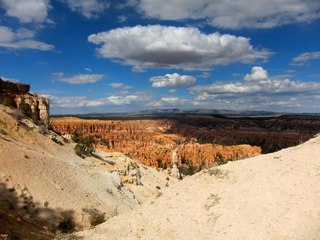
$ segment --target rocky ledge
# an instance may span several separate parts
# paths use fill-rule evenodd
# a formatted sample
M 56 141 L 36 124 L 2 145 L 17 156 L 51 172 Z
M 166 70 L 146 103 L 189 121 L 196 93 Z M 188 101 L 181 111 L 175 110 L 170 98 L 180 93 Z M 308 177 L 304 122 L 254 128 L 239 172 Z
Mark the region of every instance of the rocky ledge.
M 30 85 L 26 84 L 20 84 L 7 81 L 0 78 L 0 103 L 18 109 L 33 120 L 36 124 L 40 125 L 44 125 L 48 126 L 49 122 L 49 100 L 45 98 L 30 93 Z

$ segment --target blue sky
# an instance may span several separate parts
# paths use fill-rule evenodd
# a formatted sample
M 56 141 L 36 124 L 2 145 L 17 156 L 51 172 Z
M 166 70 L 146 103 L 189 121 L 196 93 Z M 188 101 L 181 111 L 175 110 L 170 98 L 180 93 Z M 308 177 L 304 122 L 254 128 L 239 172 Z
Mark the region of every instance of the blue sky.
M 316 0 L 197 0 L 124 0 L 120 1 L 98 0 L 0 0 L 0 76 L 5 79 L 31 84 L 31 91 L 49 98 L 51 103 L 51 114 L 100 112 L 128 112 L 149 109 L 169 108 L 200 109 L 262 110 L 292 112 L 320 112 L 320 2 Z

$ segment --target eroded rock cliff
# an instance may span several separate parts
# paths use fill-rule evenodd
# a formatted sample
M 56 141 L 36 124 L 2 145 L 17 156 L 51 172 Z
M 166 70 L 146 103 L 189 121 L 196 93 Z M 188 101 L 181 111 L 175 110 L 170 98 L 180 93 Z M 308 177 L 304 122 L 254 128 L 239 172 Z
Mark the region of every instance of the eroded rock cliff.
M 134 159 L 136 159 L 148 166 L 152 166 L 158 168 L 172 170 L 173 164 L 173 152 L 177 150 L 177 163 L 181 171 L 186 174 L 191 174 L 204 168 L 210 167 L 225 162 L 258 155 L 261 153 L 261 148 L 248 145 L 222 146 L 223 145 L 202 144 L 198 143 L 197 139 L 185 137 L 177 133 L 170 133 L 174 122 L 170 120 L 141 120 L 119 121 L 85 120 L 74 118 L 54 118 L 52 124 L 54 129 L 64 135 L 71 135 L 77 131 L 85 135 L 94 137 L 94 146 L 99 149 L 106 151 L 119 151 Z
M 22 111 L 26 115 L 30 117 L 36 124 L 43 124 L 48 126 L 49 122 L 49 100 L 45 98 L 37 96 L 37 95 L 29 93 L 30 89 L 30 85 L 26 84 L 21 84 L 5 81 L 0 78 L 0 103 L 10 107 L 16 108 Z

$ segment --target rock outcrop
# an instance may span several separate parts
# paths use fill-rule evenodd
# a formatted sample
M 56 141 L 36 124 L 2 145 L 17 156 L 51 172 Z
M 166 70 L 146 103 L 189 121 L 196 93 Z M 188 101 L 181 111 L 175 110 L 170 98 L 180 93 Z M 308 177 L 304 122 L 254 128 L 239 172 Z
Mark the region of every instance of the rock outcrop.
M 30 85 L 26 84 L 21 84 L 5 81 L 0 78 L 0 103 L 5 105 L 11 107 L 19 109 L 23 113 L 32 119 L 36 124 L 48 126 L 49 122 L 49 100 L 45 98 L 37 96 L 37 95 L 29 93 L 30 89 Z
M 74 118 L 54 118 L 52 121 L 52 127 L 63 135 L 69 136 L 76 132 L 79 132 L 86 136 L 92 136 L 94 139 L 94 147 L 106 151 L 118 151 L 123 153 L 129 157 L 135 159 L 148 166 L 152 166 L 159 169 L 167 169 L 172 176 L 179 177 L 179 173 L 191 174 L 202 169 L 229 161 L 235 160 L 258 155 L 261 153 L 261 148 L 248 145 L 222 146 L 223 145 L 202 144 L 198 143 L 197 139 L 184 137 L 177 133 L 170 133 L 174 122 L 170 120 L 141 120 L 119 121 L 85 120 Z

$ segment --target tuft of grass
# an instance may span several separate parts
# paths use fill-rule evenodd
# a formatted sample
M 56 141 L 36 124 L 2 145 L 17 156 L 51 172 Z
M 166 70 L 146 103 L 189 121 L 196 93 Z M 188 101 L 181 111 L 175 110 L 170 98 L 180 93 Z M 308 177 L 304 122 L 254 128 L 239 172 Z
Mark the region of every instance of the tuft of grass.
M 208 197 L 206 202 L 204 206 L 207 211 L 212 207 L 218 204 L 219 204 L 221 197 L 220 198 L 218 194 L 213 194 L 211 193 L 209 197 Z
M 214 167 L 216 168 L 211 168 L 207 170 L 207 171 L 210 176 L 214 175 L 217 178 L 224 178 L 228 177 L 228 171 L 222 170 L 218 168 Z

